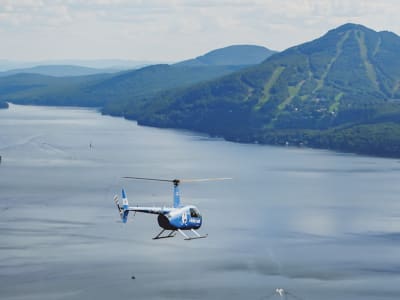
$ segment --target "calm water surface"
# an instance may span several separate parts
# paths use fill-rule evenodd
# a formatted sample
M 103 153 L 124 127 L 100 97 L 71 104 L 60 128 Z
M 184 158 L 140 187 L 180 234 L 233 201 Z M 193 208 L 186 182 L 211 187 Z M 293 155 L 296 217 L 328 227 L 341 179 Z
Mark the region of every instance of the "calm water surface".
M 0 110 L 0 153 L 2 160 L 0 167 L 0 299 L 10 299 L 282 299 L 273 293 L 276 288 L 283 288 L 291 293 L 286 299 L 342 299 L 400 299 L 400 164 L 398 160 L 366 157 L 317 150 L 236 144 L 190 132 L 140 127 L 134 122 L 103 116 L 93 110 L 21 106 L 12 105 L 9 110 Z M 197 205 L 203 214 L 204 224 L 200 232 L 209 234 L 208 239 L 185 241 L 181 238 L 152 241 L 159 230 L 155 216 L 138 214 L 125 225 L 120 222 L 112 198 L 124 186 L 131 204 L 150 205 L 168 205 L 172 203 L 172 187 L 164 183 L 122 180 L 121 176 L 176 178 L 233 177 L 232 181 L 183 184 L 181 188 L 183 202 Z

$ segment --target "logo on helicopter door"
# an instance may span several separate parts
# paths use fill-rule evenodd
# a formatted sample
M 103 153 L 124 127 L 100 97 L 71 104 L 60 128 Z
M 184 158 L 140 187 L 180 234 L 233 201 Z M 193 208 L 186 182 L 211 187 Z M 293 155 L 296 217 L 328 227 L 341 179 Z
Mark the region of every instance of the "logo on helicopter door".
M 187 215 L 185 211 L 182 215 L 182 223 L 185 224 L 187 223 Z

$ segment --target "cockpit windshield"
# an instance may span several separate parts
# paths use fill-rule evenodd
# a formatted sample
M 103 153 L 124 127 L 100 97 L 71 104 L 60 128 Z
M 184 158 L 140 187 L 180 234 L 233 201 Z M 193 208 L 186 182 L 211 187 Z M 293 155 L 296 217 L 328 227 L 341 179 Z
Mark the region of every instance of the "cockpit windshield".
M 190 208 L 190 213 L 191 217 L 196 218 L 200 218 L 201 216 L 200 212 L 196 209 L 194 208 Z

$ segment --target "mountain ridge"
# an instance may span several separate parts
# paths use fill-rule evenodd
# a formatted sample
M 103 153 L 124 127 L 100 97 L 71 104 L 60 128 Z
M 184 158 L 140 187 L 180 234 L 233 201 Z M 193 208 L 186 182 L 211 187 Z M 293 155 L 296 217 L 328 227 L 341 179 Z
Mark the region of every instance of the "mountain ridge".
M 139 124 L 163 127 L 183 128 L 201 131 L 236 141 L 276 143 L 299 143 L 317 147 L 335 142 L 321 143 L 322 139 L 333 139 L 338 136 L 342 126 L 353 127 L 364 125 L 377 128 L 388 121 L 393 129 L 397 128 L 400 114 L 399 102 L 400 96 L 400 37 L 395 34 L 384 31 L 378 32 L 358 24 L 345 24 L 329 31 L 318 39 L 293 47 L 271 56 L 260 64 L 234 73 L 210 82 L 193 86 L 185 90 L 163 94 L 159 99 L 153 99 L 137 117 Z M 381 155 L 400 156 L 400 146 L 396 144 L 396 150 L 383 148 Z M 364 144 L 361 148 L 344 146 L 343 149 L 354 149 L 355 152 L 370 153 Z M 274 139 L 286 132 L 285 138 Z M 373 136 L 375 130 L 369 130 Z M 333 149 L 337 147 L 326 146 Z
M 210 51 L 203 55 L 199 56 L 195 58 L 176 63 L 175 65 L 182 66 L 182 65 L 189 66 L 219 65 L 250 65 L 259 64 L 273 54 L 277 53 L 277 52 L 262 46 L 244 44 L 242 45 L 233 45 L 217 49 Z

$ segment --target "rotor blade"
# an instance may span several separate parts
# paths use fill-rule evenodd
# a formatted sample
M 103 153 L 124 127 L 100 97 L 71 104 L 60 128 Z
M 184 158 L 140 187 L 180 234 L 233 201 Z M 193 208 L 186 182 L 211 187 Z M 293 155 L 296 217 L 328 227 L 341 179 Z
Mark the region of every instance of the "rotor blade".
M 147 178 L 137 177 L 125 176 L 121 178 L 131 179 L 144 180 L 155 181 L 170 182 L 174 182 L 174 180 L 161 179 L 153 178 Z
M 234 178 L 227 178 L 229 177 L 223 178 L 212 178 L 194 179 L 182 179 L 184 180 L 174 179 L 173 180 L 165 179 L 151 178 L 137 177 L 125 176 L 121 178 L 123 178 L 127 179 L 146 180 L 153 181 L 170 182 L 174 183 L 175 182 L 197 182 L 214 181 L 229 180 Z
M 212 178 L 196 179 L 183 179 L 179 181 L 181 182 L 198 182 L 213 181 L 230 180 L 234 178 L 230 178 L 226 177 L 227 178 Z

